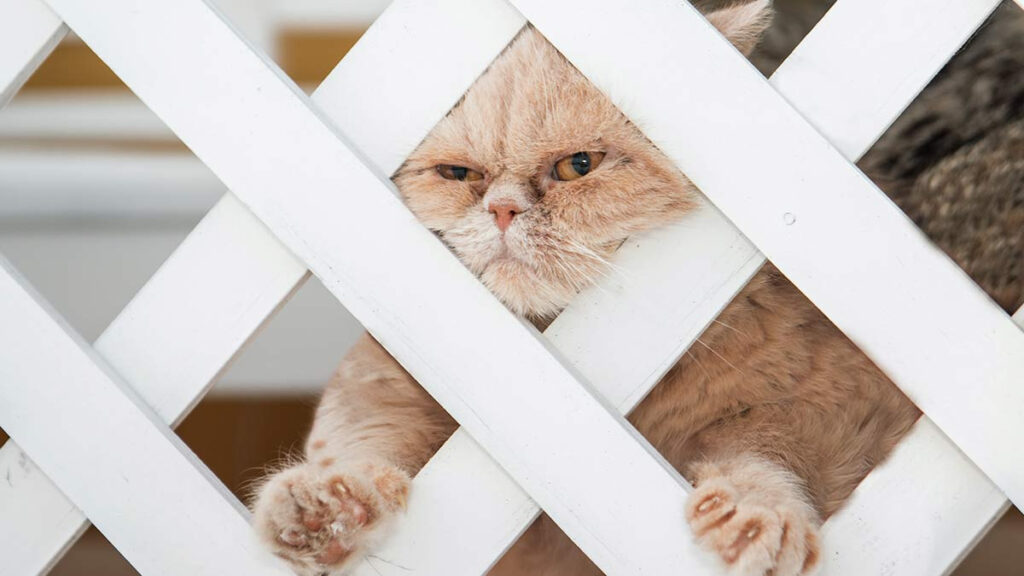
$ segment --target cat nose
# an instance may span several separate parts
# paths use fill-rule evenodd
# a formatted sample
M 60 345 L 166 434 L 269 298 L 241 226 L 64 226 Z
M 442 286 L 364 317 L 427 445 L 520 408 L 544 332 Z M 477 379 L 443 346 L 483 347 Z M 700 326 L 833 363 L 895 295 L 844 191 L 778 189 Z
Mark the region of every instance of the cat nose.
M 503 233 L 509 227 L 514 217 L 523 211 L 517 204 L 510 202 L 498 202 L 489 204 L 488 211 L 494 214 L 496 224 Z

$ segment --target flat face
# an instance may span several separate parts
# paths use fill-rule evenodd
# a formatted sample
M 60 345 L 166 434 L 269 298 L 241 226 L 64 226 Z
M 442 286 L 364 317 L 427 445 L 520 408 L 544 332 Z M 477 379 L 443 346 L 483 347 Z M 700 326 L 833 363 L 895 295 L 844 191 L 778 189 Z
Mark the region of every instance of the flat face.
M 526 28 L 469 90 L 462 101 L 433 130 L 394 177 L 408 205 L 512 311 L 531 318 L 551 317 L 564 307 L 576 293 L 610 270 L 606 259 L 629 235 L 675 220 L 693 207 L 694 189 L 685 177 L 595 88 L 533 28 Z

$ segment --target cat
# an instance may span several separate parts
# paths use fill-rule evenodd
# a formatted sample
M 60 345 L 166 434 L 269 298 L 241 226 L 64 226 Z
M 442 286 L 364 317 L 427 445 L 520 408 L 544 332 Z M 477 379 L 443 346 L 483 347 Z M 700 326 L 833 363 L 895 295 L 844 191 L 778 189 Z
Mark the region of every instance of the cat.
M 998 7 L 970 44 L 950 61 L 909 109 L 899 118 L 858 164 L 912 219 L 915 223 L 1006 311 L 1012 312 L 1024 305 L 1024 13 L 1014 1 L 1006 0 Z
M 986 22 L 861 159 L 857 165 L 1006 312 L 1014 312 L 1024 305 L 1024 153 L 1021 148 L 1024 131 L 1024 13 L 1014 0 L 1004 0 Z M 778 66 L 835 0 L 775 0 L 774 7 L 781 21 L 769 30 L 752 60 L 766 76 Z
M 820 564 L 819 529 L 869 471 L 884 458 L 920 415 L 915 406 L 838 330 L 770 264 L 765 266 L 635 410 L 629 420 L 696 488 L 679 520 L 689 522 L 697 540 L 730 574 L 787 576 L 812 573 Z M 419 146 L 392 178 L 409 207 L 510 310 L 542 326 L 607 270 L 607 261 L 626 237 L 680 219 L 695 207 L 696 189 L 636 128 L 535 30 L 527 26 Z M 365 334 L 348 354 L 324 392 L 302 460 L 266 478 L 254 501 L 254 527 L 268 547 L 302 574 L 341 573 L 363 556 L 401 513 L 414 475 L 458 426 L 371 336 Z M 492 569 L 493 576 L 596 575 L 602 573 L 543 515 Z M 743 53 L 749 55 L 771 19 L 766 0 L 709 11 L 707 18 Z

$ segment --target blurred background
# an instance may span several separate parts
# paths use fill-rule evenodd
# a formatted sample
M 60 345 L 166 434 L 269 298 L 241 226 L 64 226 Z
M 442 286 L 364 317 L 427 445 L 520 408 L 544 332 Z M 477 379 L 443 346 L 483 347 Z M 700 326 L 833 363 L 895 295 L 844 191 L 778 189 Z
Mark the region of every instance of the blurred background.
M 94 340 L 226 190 L 213 174 L 153 115 L 81 41 L 72 35 L 62 43 L 7 108 L 0 110 L 0 250 L 87 340 Z M 244 498 L 246 489 L 268 464 L 301 447 L 319 392 L 335 366 L 362 329 L 313 277 L 243 351 L 177 432 L 227 486 Z M 388 0 L 213 0 L 248 40 L 270 55 L 307 92 L 314 89 L 386 5 Z M 960 576 L 1024 574 L 1024 519 L 1012 510 L 954 573 Z M 827 8 L 826 0 L 777 0 L 779 34 L 770 36 L 758 54 L 758 66 L 768 73 Z M 91 529 L 53 570 L 52 575 L 129 575 L 135 572 L 95 529 Z

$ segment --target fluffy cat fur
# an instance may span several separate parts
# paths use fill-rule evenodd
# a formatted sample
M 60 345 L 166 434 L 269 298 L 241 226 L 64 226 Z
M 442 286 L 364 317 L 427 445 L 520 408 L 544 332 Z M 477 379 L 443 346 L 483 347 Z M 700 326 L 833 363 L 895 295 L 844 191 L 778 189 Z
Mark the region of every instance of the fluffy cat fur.
M 632 423 L 697 489 L 679 520 L 689 522 L 699 543 L 719 559 L 728 574 L 786 576 L 812 573 L 819 564 L 818 529 L 920 415 L 912 403 L 775 269 L 767 265 L 725 310 L 629 418 Z M 626 118 L 535 31 L 527 27 L 430 134 L 393 178 L 410 208 L 512 311 L 543 325 L 607 269 L 607 260 L 626 237 L 680 218 L 694 207 L 695 188 Z M 340 573 L 369 550 L 403 508 L 411 478 L 458 426 L 370 336 L 365 335 L 346 357 L 326 389 L 301 461 L 266 479 L 254 503 L 254 526 L 269 547 L 302 574 Z M 908 209 L 923 222 L 943 221 L 944 212 L 933 205 L 956 198 L 962 178 L 996 179 L 983 166 L 1003 166 L 1007 151 L 983 138 L 959 146 L 949 158 L 900 176 Z M 601 572 L 543 515 L 491 571 L 494 576 L 597 575 Z M 709 19 L 743 51 L 748 53 L 769 22 L 768 2 L 762 0 L 709 13 Z M 552 177 L 554 162 L 580 151 L 601 151 L 607 155 L 589 174 L 563 182 Z M 437 165 L 462 165 L 485 176 L 477 182 L 444 179 Z M 1008 124 L 998 142 L 1017 142 L 1017 160 L 1005 160 L 1020 174 L 1022 127 Z M 489 208 L 512 205 L 517 212 L 503 234 Z M 877 154 L 901 166 L 909 151 L 893 143 L 894 152 Z M 975 243 L 984 254 L 986 238 L 950 236 L 951 244 Z M 1021 217 L 1019 184 L 1015 212 L 1005 220 Z M 899 181 L 889 173 L 878 180 Z
M 951 257 L 1005 310 L 1012 313 L 1024 303 L 1024 14 L 1012 0 L 1004 1 L 967 47 L 951 60 L 909 109 L 893 125 L 859 164 L 929 237 Z

